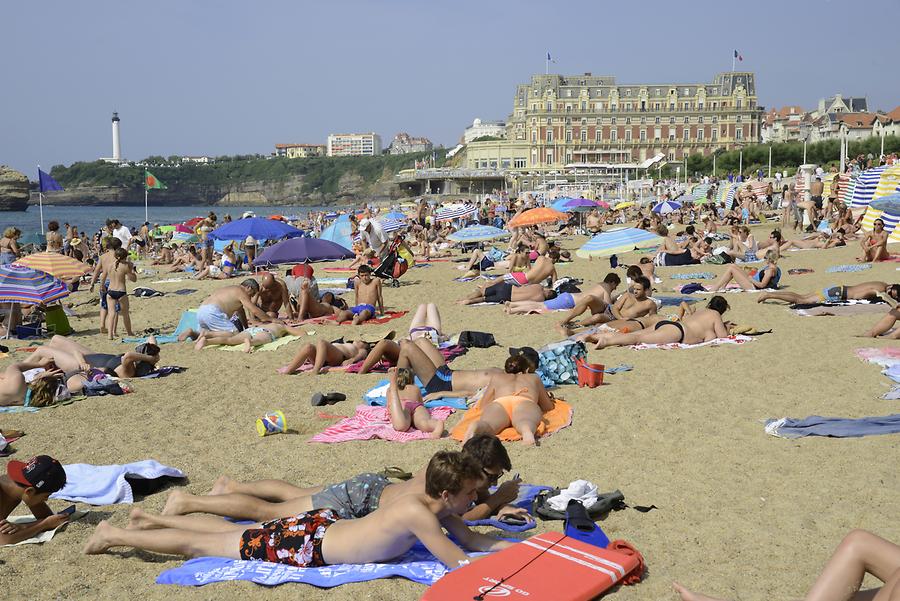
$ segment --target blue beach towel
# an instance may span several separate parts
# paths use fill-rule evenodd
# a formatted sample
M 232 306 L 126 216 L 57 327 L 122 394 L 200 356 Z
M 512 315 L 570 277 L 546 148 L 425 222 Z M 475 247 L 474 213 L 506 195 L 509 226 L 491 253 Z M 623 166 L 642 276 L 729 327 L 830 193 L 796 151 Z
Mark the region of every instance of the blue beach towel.
M 332 565 L 316 568 L 302 568 L 262 561 L 246 561 L 212 557 L 203 557 L 190 560 L 178 567 L 163 572 L 156 580 L 156 584 L 174 584 L 184 586 L 200 586 L 215 582 L 244 580 L 268 586 L 290 583 L 304 583 L 323 588 L 329 588 L 348 583 L 361 582 L 390 577 L 401 577 L 430 586 L 449 570 L 418 542 L 409 552 L 389 563 L 349 564 Z
M 196 310 L 186 310 L 182 315 L 174 333 L 170 334 L 161 334 L 156 336 L 157 344 L 164 344 L 177 342 L 177 339 L 180 334 L 189 329 L 199 330 L 199 324 L 196 315 Z M 122 338 L 123 343 L 141 344 L 147 342 L 148 337 L 135 337 L 133 338 Z
M 98 466 L 87 464 L 72 464 L 63 466 L 66 473 L 66 485 L 59 491 L 52 494 L 51 498 L 60 499 L 97 505 L 106 505 L 124 503 L 130 504 L 134 501 L 132 488 L 126 478 L 151 480 L 166 476 L 182 479 L 186 475 L 178 469 L 163 465 L 152 459 L 127 464 Z
M 900 414 L 894 414 L 880 417 L 865 417 L 856 419 L 831 417 L 811 416 L 802 419 L 786 418 L 767 420 L 765 427 L 766 432 L 774 436 L 791 439 L 809 436 L 820 436 L 841 438 L 900 433 Z
M 36 412 L 40 409 L 36 407 L 12 406 L 7 406 L 3 407 L 0 407 L 0 413 L 20 413 L 29 412 L 31 413 Z
M 710 272 L 694 272 L 692 273 L 675 273 L 668 276 L 672 279 L 686 280 L 699 279 L 712 279 L 716 276 Z
M 829 273 L 846 272 L 859 272 L 871 269 L 872 265 L 867 263 L 862 263 L 860 264 L 840 265 L 828 267 L 825 271 Z
M 685 296 L 654 296 L 653 298 L 661 303 L 661 306 L 678 306 L 681 302 L 692 303 L 697 302 L 697 299 Z
M 389 383 L 388 379 L 383 379 L 377 384 L 363 395 L 363 401 L 370 406 L 385 406 L 387 401 L 386 396 L 387 390 Z M 443 398 L 426 401 L 424 404 L 426 408 L 445 407 L 450 407 L 459 410 L 464 410 L 468 409 L 466 398 L 462 397 L 443 397 Z M 424 387 L 420 380 L 416 377 L 414 382 L 418 385 L 423 396 L 426 394 Z

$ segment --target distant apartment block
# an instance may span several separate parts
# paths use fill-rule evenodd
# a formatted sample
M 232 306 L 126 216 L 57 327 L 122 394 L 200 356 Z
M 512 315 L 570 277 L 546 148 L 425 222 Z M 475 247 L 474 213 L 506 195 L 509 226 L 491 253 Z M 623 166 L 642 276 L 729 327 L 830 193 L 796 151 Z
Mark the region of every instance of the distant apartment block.
M 375 156 L 380 155 L 382 149 L 380 135 L 373 133 L 354 133 L 350 134 L 332 134 L 328 136 L 327 143 L 327 156 L 331 157 L 336 156 Z
M 402 132 L 395 135 L 393 140 L 388 149 L 389 154 L 393 155 L 420 152 L 427 152 L 433 150 L 433 144 L 428 138 L 422 137 L 411 137 L 408 133 Z
M 322 157 L 326 156 L 326 146 L 318 144 L 275 144 L 275 150 L 274 155 L 278 157 L 295 158 Z
M 207 156 L 181 156 L 181 163 L 189 163 L 208 164 L 213 160 Z

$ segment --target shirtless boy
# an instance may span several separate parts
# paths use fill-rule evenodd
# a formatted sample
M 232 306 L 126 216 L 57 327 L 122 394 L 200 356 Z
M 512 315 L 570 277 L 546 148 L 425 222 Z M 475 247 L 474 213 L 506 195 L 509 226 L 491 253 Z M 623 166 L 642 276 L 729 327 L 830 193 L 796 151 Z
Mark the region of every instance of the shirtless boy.
M 155 516 L 136 509 L 131 512 L 130 529 L 115 528 L 106 521 L 100 522 L 84 549 L 85 554 L 101 554 L 114 547 L 131 547 L 159 553 L 183 555 L 189 557 L 214 556 L 245 560 L 269 561 L 300 567 L 320 567 L 326 565 L 382 562 L 397 557 L 410 549 L 418 539 L 447 567 L 456 567 L 471 559 L 443 533 L 444 528 L 467 549 L 478 551 L 498 551 L 512 544 L 470 531 L 460 517 L 476 497 L 484 478 L 480 465 L 461 452 L 441 451 L 433 456 L 425 473 L 425 494 L 408 494 L 360 519 L 342 519 L 329 509 L 318 509 L 291 517 L 249 525 L 240 525 L 206 516 Z
M 761 293 L 756 301 L 760 303 L 770 300 L 779 300 L 794 304 L 819 303 L 837 303 L 849 300 L 876 300 L 879 293 L 886 293 L 889 287 L 887 283 L 878 281 L 871 281 L 852 286 L 842 286 L 838 285 L 826 287 L 820 292 L 806 294 L 782 291 Z
M 380 279 L 372 276 L 373 270 L 369 265 L 359 265 L 357 272 L 358 276 L 354 285 L 355 297 L 355 302 L 354 306 L 336 313 L 336 319 L 338 323 L 352 319 L 352 325 L 358 325 L 373 318 L 379 312 L 383 314 L 384 310 L 382 291 L 382 284 Z
M 650 344 L 668 344 L 673 343 L 696 344 L 728 336 L 728 331 L 722 318 L 723 313 L 729 309 L 727 301 L 722 296 L 716 295 L 709 302 L 706 309 L 701 309 L 692 314 L 687 316 L 680 322 L 665 320 L 657 322 L 652 330 L 648 329 L 630 333 L 606 334 L 598 334 L 595 348 L 600 349 L 612 346 L 626 346 L 643 343 Z
M 332 509 L 342 518 L 362 517 L 408 494 L 422 494 L 425 490 L 425 469 L 420 469 L 412 479 L 394 484 L 384 476 L 372 473 L 362 473 L 341 482 L 320 486 L 301 488 L 281 480 L 235 481 L 224 476 L 220 477 L 208 495 L 192 495 L 181 490 L 172 491 L 162 513 L 166 515 L 179 515 L 198 512 L 209 513 L 235 519 L 247 519 L 261 521 L 288 516 L 318 508 Z M 507 480 L 491 492 L 488 487 L 495 486 L 504 473 L 511 470 L 512 466 L 506 449 L 496 436 L 481 434 L 473 437 L 463 445 L 462 452 L 472 458 L 479 464 L 486 479 L 478 490 L 475 503 L 462 517 L 467 520 L 480 520 L 495 515 L 500 519 L 507 515 L 530 519 L 527 510 L 508 504 L 518 499 L 519 479 Z
M 68 515 L 56 514 L 46 505 L 51 494 L 63 488 L 66 482 L 65 470 L 57 460 L 45 455 L 33 457 L 29 462 L 11 461 L 6 465 L 6 475 L 0 476 L 0 545 L 14 544 L 33 537 L 39 533 L 57 528 L 68 520 Z M 5 520 L 22 502 L 37 520 L 35 522 L 18 525 Z

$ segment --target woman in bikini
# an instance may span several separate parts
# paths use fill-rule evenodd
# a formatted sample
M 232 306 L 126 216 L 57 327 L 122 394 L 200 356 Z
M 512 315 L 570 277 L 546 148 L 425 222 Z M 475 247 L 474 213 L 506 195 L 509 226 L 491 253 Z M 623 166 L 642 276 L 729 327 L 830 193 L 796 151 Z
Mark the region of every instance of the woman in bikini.
M 528 367 L 528 361 L 522 354 L 507 358 L 504 373 L 491 378 L 478 404 L 482 412 L 480 418 L 469 427 L 464 438 L 464 443 L 477 434 L 496 434 L 512 426 L 522 437 L 523 444 L 535 446 L 538 427 L 545 413 L 554 409 L 554 403 L 541 382 L 539 377 L 532 373 L 524 373 Z
M 348 342 L 329 342 L 323 339 L 318 339 L 315 344 L 309 343 L 302 345 L 289 364 L 276 370 L 281 374 L 295 374 L 308 360 L 314 364 L 309 373 L 318 374 L 326 373 L 328 367 L 339 367 L 351 365 L 365 358 L 373 346 L 369 343 L 359 340 Z
M 390 382 L 387 394 L 387 406 L 393 428 L 397 431 L 402 432 L 409 430 L 411 426 L 420 431 L 428 432 L 431 438 L 438 439 L 444 434 L 444 421 L 432 419 L 424 405 L 420 390 L 414 382 L 414 376 L 408 368 L 390 368 Z
M 46 251 L 49 252 L 62 253 L 63 247 L 63 238 L 59 232 L 59 226 L 58 222 L 54 220 L 49 222 L 47 225 L 46 240 Z
M 115 263 L 108 273 L 109 285 L 107 293 L 108 298 L 115 302 L 113 310 L 108 312 L 107 321 L 107 328 L 109 339 L 113 340 L 116 336 L 116 330 L 119 314 L 123 313 L 123 320 L 126 326 L 130 326 L 129 311 L 129 301 L 127 296 L 126 279 L 135 282 L 137 278 L 133 265 L 128 259 L 128 252 L 124 248 L 120 248 L 115 251 Z M 134 336 L 130 327 L 126 327 L 128 336 Z
M 765 256 L 767 263 L 765 267 L 761 269 L 751 278 L 740 266 L 732 264 L 727 266 L 725 271 L 707 291 L 720 291 L 729 283 L 734 281 L 744 290 L 755 290 L 777 288 L 780 281 L 781 271 L 777 265 L 778 253 L 774 250 L 768 250 Z
M 419 305 L 411 321 L 406 339 L 412 341 L 418 338 L 425 338 L 437 346 L 450 339 L 442 330 L 442 322 L 437 306 L 433 303 L 424 303 Z M 390 336 L 377 342 L 368 354 L 359 371 L 360 375 L 368 373 L 377 365 L 383 361 L 392 365 L 396 365 L 400 356 L 400 344 Z
M 759 246 L 747 225 L 743 225 L 736 228 L 732 228 L 731 247 L 725 253 L 736 259 L 740 259 L 746 262 L 754 262 L 758 260 L 758 254 Z
M 887 260 L 890 256 L 887 247 L 888 234 L 884 228 L 884 221 L 879 218 L 874 220 L 873 225 L 873 230 L 865 235 L 861 240 L 861 246 L 864 252 L 862 257 L 857 260 L 867 262 L 871 262 Z
M 21 235 L 21 231 L 17 228 L 13 227 L 9 227 L 4 230 L 3 236 L 0 240 L 0 264 L 4 265 L 12 263 L 19 257 L 20 252 L 17 241 Z

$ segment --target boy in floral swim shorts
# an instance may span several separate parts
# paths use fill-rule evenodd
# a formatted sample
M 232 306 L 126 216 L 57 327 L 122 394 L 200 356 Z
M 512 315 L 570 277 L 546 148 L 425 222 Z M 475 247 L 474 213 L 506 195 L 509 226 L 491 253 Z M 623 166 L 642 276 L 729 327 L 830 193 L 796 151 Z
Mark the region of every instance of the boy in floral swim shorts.
M 114 547 L 130 547 L 161 553 L 192 557 L 215 556 L 236 559 L 270 561 L 300 567 L 381 562 L 401 556 L 419 539 L 436 558 L 452 569 L 471 560 L 447 535 L 444 529 L 467 550 L 488 552 L 501 550 L 512 544 L 470 530 L 460 517 L 477 497 L 477 489 L 485 483 L 482 467 L 468 455 L 454 451 L 440 451 L 433 456 L 426 470 L 424 493 L 406 495 L 360 519 L 340 519 L 330 510 L 317 509 L 290 517 L 247 526 L 225 521 L 212 524 L 208 516 L 176 516 L 148 514 L 138 508 L 132 510 L 129 529 L 112 527 L 106 520 L 100 522 L 84 548 L 85 554 L 102 554 Z

